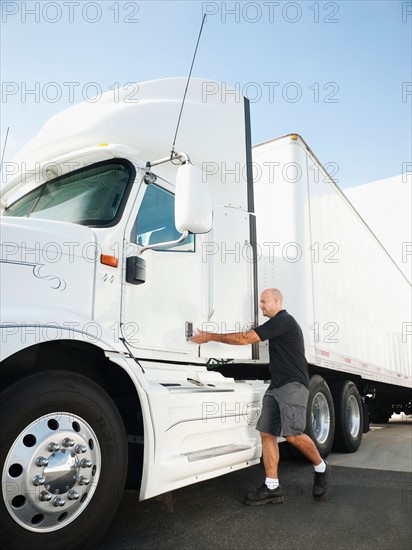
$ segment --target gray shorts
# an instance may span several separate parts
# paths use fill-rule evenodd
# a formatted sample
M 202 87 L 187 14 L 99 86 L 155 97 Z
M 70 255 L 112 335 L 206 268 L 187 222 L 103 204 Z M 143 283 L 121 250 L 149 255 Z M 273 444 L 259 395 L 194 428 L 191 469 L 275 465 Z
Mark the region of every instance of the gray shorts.
M 278 388 L 268 389 L 265 393 L 262 402 L 262 412 L 256 426 L 257 430 L 271 434 L 275 436 L 289 436 L 300 435 L 304 432 L 306 425 L 306 413 L 309 391 L 304 385 L 298 382 L 292 382 Z

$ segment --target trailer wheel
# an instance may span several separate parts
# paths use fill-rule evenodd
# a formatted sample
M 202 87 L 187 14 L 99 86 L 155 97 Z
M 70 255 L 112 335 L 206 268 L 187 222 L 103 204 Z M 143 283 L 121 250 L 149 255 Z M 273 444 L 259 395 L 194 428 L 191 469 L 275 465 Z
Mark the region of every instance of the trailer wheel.
M 335 429 L 335 416 L 332 396 L 329 388 L 325 380 L 319 375 L 315 375 L 310 378 L 306 428 L 305 432 L 314 442 L 322 458 L 327 457 L 331 450 L 333 442 Z
M 96 383 L 78 374 L 60 371 L 35 374 L 16 383 L 1 394 L 0 408 L 2 423 L 0 439 L 0 462 L 2 473 L 2 496 L 0 500 L 0 547 L 9 550 L 19 550 L 23 548 L 72 549 L 78 548 L 87 549 L 94 546 L 110 522 L 122 497 L 127 469 L 127 443 L 122 420 L 112 400 Z
M 334 401 L 335 411 L 335 435 L 333 449 L 338 451 L 351 453 L 357 451 L 361 443 L 363 431 L 363 411 L 362 402 L 357 387 L 351 380 L 342 381 L 337 381 L 332 386 L 332 393 Z
M 368 406 L 370 421 L 373 423 L 388 423 L 390 418 L 392 414 L 392 410 L 391 410 L 382 403 L 378 401 L 369 399 L 368 402 Z

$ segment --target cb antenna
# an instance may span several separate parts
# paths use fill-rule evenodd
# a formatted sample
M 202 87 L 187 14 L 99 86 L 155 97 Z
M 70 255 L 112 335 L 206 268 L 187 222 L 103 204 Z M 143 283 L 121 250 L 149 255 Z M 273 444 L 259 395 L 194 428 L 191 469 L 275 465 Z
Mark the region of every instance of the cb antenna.
M 184 105 L 189 84 L 193 67 L 195 60 L 200 39 L 202 32 L 205 20 L 206 20 L 206 12 L 203 17 L 198 37 L 193 57 L 188 78 L 185 89 L 178 119 L 173 143 L 171 151 L 171 155 L 170 160 L 173 160 L 175 153 L 175 145 L 178 131 L 180 123 L 182 113 Z

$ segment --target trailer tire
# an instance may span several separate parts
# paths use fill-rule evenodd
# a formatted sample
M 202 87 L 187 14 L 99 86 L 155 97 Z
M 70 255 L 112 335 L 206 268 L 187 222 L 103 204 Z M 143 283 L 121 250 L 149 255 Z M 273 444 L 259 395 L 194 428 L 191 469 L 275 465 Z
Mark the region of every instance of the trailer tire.
M 2 489 L 0 501 L 0 548 L 10 550 L 20 550 L 28 548 L 40 548 L 73 550 L 77 548 L 87 549 L 93 547 L 104 532 L 117 509 L 123 493 L 127 469 L 127 441 L 122 420 L 114 402 L 99 385 L 84 376 L 66 371 L 38 373 L 25 378 L 5 390 L 0 396 L 2 427 L 0 437 L 0 461 L 2 476 Z
M 335 435 L 333 449 L 337 451 L 351 453 L 357 451 L 362 441 L 363 427 L 363 410 L 362 401 L 356 386 L 351 380 L 338 380 L 331 386 L 335 410 Z
M 327 457 L 332 448 L 334 438 L 335 426 L 335 417 L 334 406 L 331 392 L 328 385 L 322 376 L 315 375 L 310 378 L 306 428 L 305 432 L 314 442 L 322 458 Z
M 371 423 L 385 424 L 389 422 L 393 411 L 390 410 L 381 403 L 374 400 L 368 400 L 368 405 L 369 415 Z

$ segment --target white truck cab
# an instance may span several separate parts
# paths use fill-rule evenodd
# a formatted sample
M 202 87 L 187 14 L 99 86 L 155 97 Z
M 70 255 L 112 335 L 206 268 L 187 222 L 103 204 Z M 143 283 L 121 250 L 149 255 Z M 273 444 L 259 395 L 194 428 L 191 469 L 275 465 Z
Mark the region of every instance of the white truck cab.
M 141 499 L 259 462 L 261 443 L 255 428 L 265 382 L 238 382 L 205 367 L 212 358 L 253 358 L 251 346 L 232 349 L 217 344 L 206 349 L 189 341 L 192 332 L 203 325 L 231 331 L 255 323 L 254 264 L 238 265 L 236 258 L 223 262 L 211 251 L 241 241 L 250 243 L 250 177 L 218 179 L 212 175 L 223 162 L 247 166 L 250 158 L 249 120 L 244 98 L 234 97 L 223 102 L 219 94 L 205 95 L 219 84 L 193 79 L 190 85 L 175 152 L 169 152 L 184 90 L 185 78 L 139 84 L 138 103 L 129 103 L 122 96 L 117 103 L 109 93 L 97 104 L 80 103 L 53 117 L 21 152 L 17 160 L 22 169 L 3 191 L 1 278 L 2 308 L 2 407 L 6 428 L 2 433 L 3 496 L 1 505 L 2 543 L 12 549 L 37 542 L 56 549 L 63 539 L 67 548 L 84 547 L 85 539 L 94 542 L 116 509 L 128 474 L 128 486 L 139 488 Z

